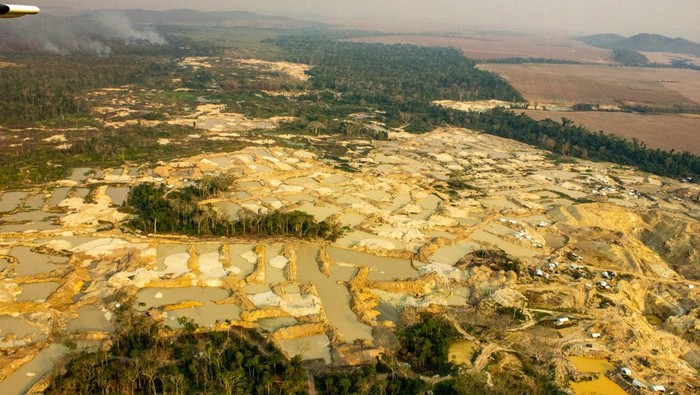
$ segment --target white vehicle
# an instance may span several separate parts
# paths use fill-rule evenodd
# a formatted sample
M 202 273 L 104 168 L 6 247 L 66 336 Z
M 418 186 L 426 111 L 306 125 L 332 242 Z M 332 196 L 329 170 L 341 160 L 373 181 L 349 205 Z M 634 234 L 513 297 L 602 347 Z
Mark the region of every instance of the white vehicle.
M 0 4 L 0 18 L 16 18 L 21 17 L 27 15 L 34 15 L 39 13 L 40 9 L 35 6 L 20 5 L 6 4 Z

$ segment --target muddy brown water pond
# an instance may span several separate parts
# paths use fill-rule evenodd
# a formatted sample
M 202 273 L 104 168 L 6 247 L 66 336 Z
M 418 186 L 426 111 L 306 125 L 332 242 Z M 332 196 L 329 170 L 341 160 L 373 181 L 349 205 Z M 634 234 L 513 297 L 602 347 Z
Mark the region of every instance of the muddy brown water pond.
M 166 258 L 173 255 L 187 253 L 187 245 L 183 244 L 177 244 L 163 243 L 158 245 L 157 250 L 156 263 L 157 261 L 157 270 L 162 271 L 166 269 L 166 266 L 164 262 Z
M 4 216 L 2 218 L 3 221 L 12 222 L 37 222 L 42 221 L 50 217 L 56 217 L 56 214 L 48 213 L 40 211 L 24 211 L 13 214 Z
M 282 264 L 287 259 L 280 255 L 282 251 L 282 245 L 266 245 L 266 265 L 265 270 L 266 282 L 269 284 L 274 284 L 286 281 Z
M 301 206 L 295 209 L 301 211 L 314 216 L 317 221 L 323 221 L 332 215 L 340 213 L 342 211 L 337 207 L 330 204 L 318 205 L 308 202 L 306 202 Z
M 71 333 L 76 332 L 91 332 L 96 331 L 111 332 L 114 328 L 113 324 L 109 321 L 102 310 L 93 305 L 87 305 L 80 307 L 77 311 L 79 317 L 69 321 L 67 327 L 67 332 Z
M 61 187 L 54 189 L 54 190 L 50 199 L 49 200 L 48 205 L 51 207 L 57 207 L 60 202 L 67 198 L 68 195 L 71 190 L 71 188 L 67 187 Z
M 69 351 L 65 346 L 57 344 L 52 344 L 38 353 L 32 360 L 22 366 L 5 379 L 0 382 L 0 393 L 5 394 L 23 394 L 28 390 L 39 380 L 53 369 L 55 363 Z
M 175 310 L 167 312 L 167 319 L 166 324 L 174 328 L 180 328 L 181 326 L 178 321 L 179 317 L 183 317 L 194 320 L 198 325 L 205 326 L 213 326 L 218 323 L 222 323 L 228 320 L 232 321 L 236 321 L 240 320 L 240 314 L 242 310 L 239 306 L 232 304 L 221 304 L 207 303 L 202 306 Z
M 44 302 L 52 294 L 57 290 L 60 284 L 56 282 L 39 282 L 37 283 L 32 283 L 20 284 L 21 292 L 16 298 L 17 302 L 28 302 L 26 301 Z
M 289 185 L 306 186 L 314 187 L 318 185 L 317 181 L 310 177 L 293 177 L 295 178 L 290 178 L 286 180 L 285 179 L 285 183 Z
M 503 250 L 507 253 L 515 257 L 522 258 L 531 258 L 540 254 L 540 252 L 533 250 L 511 243 L 483 230 L 478 230 L 472 233 L 472 239 L 489 245 L 495 246 Z
M 233 166 L 233 162 L 228 158 L 224 156 L 220 156 L 222 157 L 210 158 L 211 161 L 215 163 L 219 166 L 226 169 L 230 168 Z
M 89 195 L 90 191 L 90 189 L 86 188 L 77 188 L 73 196 L 75 198 L 83 199 Z
M 31 276 L 43 273 L 49 273 L 56 269 L 65 268 L 68 261 L 68 257 L 46 255 L 33 252 L 29 247 L 23 246 L 20 246 L 11 248 L 10 255 L 16 257 L 19 263 L 15 268 L 16 275 L 21 276 Z
M 256 321 L 259 326 L 263 329 L 269 332 L 273 332 L 279 329 L 291 326 L 298 324 L 298 322 L 295 318 L 289 317 L 275 317 L 271 318 L 266 318 L 260 319 Z
M 36 210 L 40 210 L 43 208 L 44 200 L 44 195 L 42 194 L 39 194 L 31 196 L 25 201 L 23 208 L 23 210 L 27 211 Z
M 197 258 L 200 271 L 206 278 L 220 278 L 225 276 L 227 272 L 222 265 L 220 259 L 220 244 L 212 243 L 208 243 L 204 244 L 197 244 L 195 248 L 197 254 Z
M 346 286 L 338 283 L 338 279 L 347 280 L 351 279 L 353 274 L 352 268 L 332 268 L 331 272 L 334 278 L 327 277 L 320 272 L 316 260 L 319 250 L 318 246 L 302 246 L 297 249 L 298 278 L 300 282 L 309 282 L 315 285 L 324 307 L 325 312 L 330 323 L 337 328 L 347 343 L 359 339 L 372 340 L 371 327 L 359 321 L 357 316 L 350 308 L 351 296 Z
M 0 197 L 0 212 L 8 212 L 16 209 L 20 205 L 21 201 L 27 197 L 29 193 L 25 192 L 17 191 L 19 192 L 7 192 L 3 193 Z
M 367 278 L 372 281 L 394 281 L 398 279 L 411 279 L 420 277 L 418 271 L 411 266 L 410 260 L 406 259 L 378 256 L 366 253 L 332 247 L 328 247 L 327 251 L 332 261 L 347 264 L 358 267 L 363 266 L 370 268 L 370 273 Z
M 114 205 L 118 206 L 122 206 L 125 201 L 127 197 L 129 192 L 129 188 L 125 187 L 107 187 L 106 195 L 110 197 Z
M 28 336 L 34 335 L 41 339 L 45 337 L 41 332 L 41 328 L 31 324 L 25 320 L 19 317 L 7 316 L 0 316 L 0 339 L 10 334 L 14 334 L 16 339 L 23 339 Z
M 28 232 L 54 230 L 59 228 L 59 226 L 50 222 L 41 221 L 43 222 L 35 222 L 20 224 L 9 224 L 0 226 L 0 233 Z
M 229 256 L 231 264 L 231 270 L 238 278 L 244 278 L 252 273 L 255 269 L 255 260 L 252 259 L 248 260 L 243 257 L 244 256 L 251 258 L 255 256 L 253 244 L 229 244 Z
M 207 287 L 203 288 L 197 287 L 186 287 L 182 288 L 144 288 L 138 291 L 136 295 L 137 300 L 146 304 L 146 308 L 153 307 L 158 307 L 188 301 L 197 301 L 205 304 L 210 302 L 224 299 L 229 296 L 229 292 L 221 288 Z
M 441 247 L 430 257 L 430 261 L 452 265 L 456 264 L 459 260 L 467 254 L 479 248 L 478 244 L 471 242 L 463 242 Z
M 241 307 L 231 304 L 217 304 L 213 302 L 229 297 L 229 292 L 221 288 L 207 287 L 203 288 L 195 287 L 187 287 L 183 288 L 145 288 L 136 293 L 138 303 L 145 303 L 144 308 L 159 307 L 189 301 L 194 301 L 203 304 L 197 307 L 190 307 L 167 312 L 166 324 L 175 328 L 179 328 L 178 318 L 183 317 L 192 319 L 198 324 L 204 326 L 211 326 L 217 322 L 223 322 L 227 320 L 240 320 Z
M 600 359 L 596 359 L 578 356 L 569 356 L 567 357 L 578 370 L 585 373 L 598 373 L 598 378 L 593 380 L 580 382 L 571 382 L 570 384 L 572 389 L 576 395 L 592 395 L 596 394 L 617 395 L 625 395 L 628 393 L 604 375 L 615 368 L 608 360 Z
M 472 358 L 476 352 L 480 347 L 478 342 L 464 340 L 452 343 L 449 347 L 448 353 L 450 362 L 457 364 L 461 364 L 469 366 L 473 365 L 472 364 Z
M 394 198 L 389 204 L 380 204 L 379 207 L 392 212 L 401 208 L 412 202 L 412 199 L 409 193 L 398 193 Z
M 92 168 L 74 168 L 71 175 L 69 178 L 69 180 L 77 182 L 82 182 L 86 180 L 87 179 L 87 175 L 92 172 Z
M 280 346 L 285 352 L 292 357 L 298 355 L 300 355 L 303 360 L 322 359 L 328 364 L 332 361 L 329 349 L 330 341 L 327 335 L 322 334 L 308 337 L 280 340 Z

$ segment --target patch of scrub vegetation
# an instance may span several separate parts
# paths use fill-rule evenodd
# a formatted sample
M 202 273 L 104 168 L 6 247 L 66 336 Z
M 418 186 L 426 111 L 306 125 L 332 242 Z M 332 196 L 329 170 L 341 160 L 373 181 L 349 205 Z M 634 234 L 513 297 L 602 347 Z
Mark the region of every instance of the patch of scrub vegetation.
M 487 395 L 527 394 L 540 395 L 563 395 L 568 393 L 557 385 L 554 376 L 554 369 L 547 366 L 539 365 L 524 358 L 516 357 L 516 361 L 520 364 L 520 369 L 504 368 L 498 368 L 490 372 L 490 381 L 484 373 L 473 370 L 467 370 L 462 372 L 454 378 L 440 383 L 435 386 L 434 395 L 470 395 L 474 394 Z M 494 365 L 498 365 L 503 358 L 502 354 L 495 354 Z
M 334 395 L 349 394 L 390 394 L 394 395 L 409 394 L 424 394 L 431 387 L 418 377 L 409 377 L 396 367 L 396 361 L 391 361 L 387 356 L 382 355 L 375 365 L 364 365 L 358 368 L 340 370 L 314 377 L 316 389 L 324 394 Z
M 487 266 L 496 271 L 504 270 L 505 271 L 512 271 L 519 275 L 521 271 L 522 262 L 514 258 L 501 249 L 479 249 L 466 255 L 457 263 L 457 267 L 465 268 L 473 266 Z
M 127 224 L 140 232 L 181 234 L 202 237 L 214 236 L 219 237 L 248 236 L 259 237 L 282 236 L 292 236 L 302 238 L 318 238 L 334 241 L 343 235 L 347 229 L 337 222 L 332 220 L 316 221 L 313 215 L 298 211 L 285 212 L 275 211 L 266 214 L 248 213 L 236 221 L 231 221 L 210 207 L 204 207 L 200 205 L 201 200 L 216 196 L 230 187 L 233 179 L 227 176 L 206 177 L 194 184 L 178 190 L 170 190 L 163 184 L 144 183 L 131 188 L 126 203 L 126 209 L 135 215 Z
M 181 317 L 184 330 L 171 330 L 145 313 L 134 308 L 132 302 L 126 302 L 116 309 L 115 320 L 115 330 L 108 350 L 92 352 L 73 352 L 57 367 L 45 394 L 137 393 L 148 394 L 164 393 L 293 394 L 307 393 L 308 378 L 298 357 L 289 360 L 254 331 L 242 329 L 203 332 L 197 331 L 197 325 Z M 68 342 L 69 346 L 74 349 L 75 343 Z
M 71 143 L 70 148 L 59 150 L 52 146 L 27 143 L 22 147 L 3 147 L 0 157 L 0 188 L 5 188 L 37 183 L 54 181 L 66 176 L 71 168 L 95 166 L 101 167 L 112 166 L 119 166 L 126 162 L 145 163 L 171 159 L 181 155 L 191 155 L 198 152 L 217 152 L 226 150 L 230 151 L 242 148 L 246 144 L 233 140 L 216 141 L 205 139 L 188 139 L 187 136 L 197 132 L 195 128 L 163 124 L 156 127 L 146 127 L 135 125 L 125 126 L 117 129 L 111 128 L 99 131 L 80 131 L 65 133 Z M 177 139 L 184 143 L 164 145 L 158 142 L 162 139 Z
M 407 361 L 414 371 L 428 375 L 439 375 L 444 376 L 453 372 L 455 367 L 449 360 L 449 347 L 454 340 L 459 338 L 459 334 L 452 324 L 446 320 L 436 316 L 425 314 L 421 316 L 422 321 L 399 331 L 398 336 L 401 343 L 401 348 L 398 355 L 399 359 Z

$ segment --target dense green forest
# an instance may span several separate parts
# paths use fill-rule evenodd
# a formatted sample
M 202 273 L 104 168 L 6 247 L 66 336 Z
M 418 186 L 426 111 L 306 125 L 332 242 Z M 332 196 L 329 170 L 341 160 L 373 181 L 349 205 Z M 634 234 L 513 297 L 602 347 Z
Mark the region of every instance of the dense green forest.
M 334 220 L 328 220 L 318 222 L 312 215 L 298 211 L 285 212 L 275 211 L 268 213 L 247 213 L 237 221 L 233 221 L 223 216 L 211 207 L 202 207 L 199 201 L 216 196 L 229 188 L 233 180 L 226 176 L 206 177 L 194 184 L 178 190 L 169 190 L 166 186 L 149 183 L 140 184 L 131 188 L 125 206 L 134 216 L 127 224 L 140 231 L 148 233 L 162 233 L 181 234 L 202 237 L 214 236 L 218 237 L 251 236 L 257 237 L 284 236 L 292 236 L 302 238 L 320 238 L 333 241 L 342 236 L 347 229 Z
M 356 368 L 339 369 L 327 374 L 322 374 L 314 377 L 316 390 L 322 394 L 333 395 L 368 394 L 403 395 L 408 394 L 424 394 L 429 390 L 430 385 L 417 377 L 409 377 L 398 369 L 397 362 L 383 355 L 375 365 L 369 364 Z
M 648 58 L 640 52 L 634 50 L 622 48 L 613 48 L 613 54 L 612 58 L 617 62 L 629 66 L 636 66 L 647 65 L 649 62 Z
M 465 58 L 461 52 L 452 48 L 423 47 L 412 45 L 389 45 L 334 41 L 314 36 L 288 36 L 272 41 L 291 54 L 288 61 L 301 62 L 314 66 L 309 72 L 313 86 L 317 90 L 338 92 L 339 96 L 329 96 L 333 105 L 353 105 L 363 109 L 377 109 L 383 112 L 382 119 L 390 126 L 407 126 L 408 131 L 427 131 L 433 126 L 426 111 L 433 100 L 442 99 L 467 100 L 496 99 L 511 101 L 523 101 L 522 96 L 503 79 L 494 74 L 477 69 L 474 62 Z
M 112 336 L 112 344 L 107 351 L 83 352 L 74 352 L 56 369 L 45 394 L 109 394 L 113 393 L 132 394 L 156 394 L 160 393 L 181 394 L 199 393 L 216 394 L 306 394 L 308 379 L 298 357 L 289 360 L 253 330 L 237 329 L 203 332 L 197 331 L 197 325 L 184 319 L 180 320 L 185 329 L 176 331 L 167 328 L 144 312 L 135 308 L 132 302 L 125 302 L 115 311 L 115 332 Z M 68 341 L 69 348 L 74 348 L 75 344 Z

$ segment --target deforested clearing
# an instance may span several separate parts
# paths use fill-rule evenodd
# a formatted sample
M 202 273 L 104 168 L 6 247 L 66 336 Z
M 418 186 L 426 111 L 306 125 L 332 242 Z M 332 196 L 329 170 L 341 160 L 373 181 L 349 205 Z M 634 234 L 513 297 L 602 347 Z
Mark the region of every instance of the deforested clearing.
M 567 118 L 583 126 L 592 131 L 597 131 L 601 130 L 629 139 L 635 138 L 644 143 L 651 148 L 659 148 L 665 150 L 687 151 L 696 155 L 700 154 L 700 141 L 697 137 L 697 132 L 700 128 L 700 116 L 685 116 L 668 114 L 646 115 L 618 112 L 589 111 L 585 112 L 556 111 L 527 110 L 523 112 L 536 120 L 551 119 L 559 121 L 563 118 Z
M 603 65 L 559 65 L 537 64 L 483 64 L 478 67 L 498 74 L 510 82 L 528 101 L 569 105 L 580 103 L 607 105 L 619 105 L 642 106 L 665 109 L 700 109 L 700 71 L 689 70 L 618 67 Z

